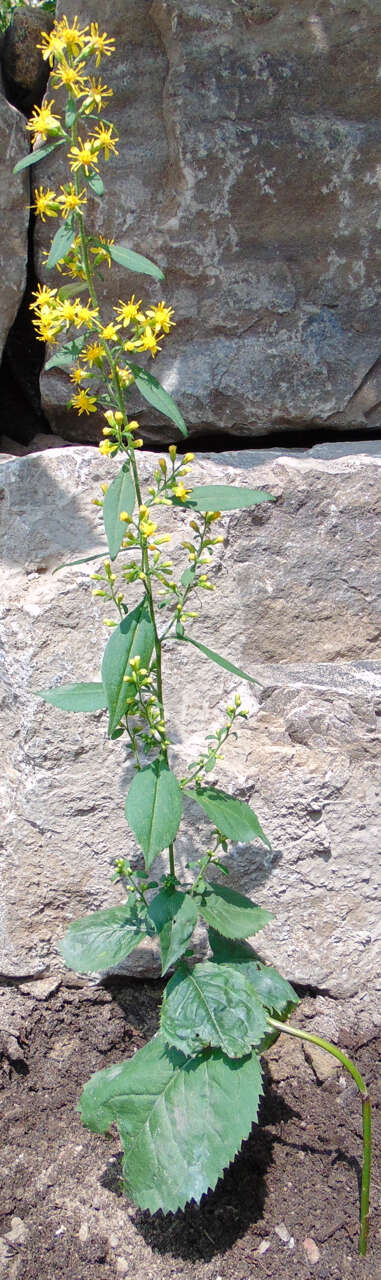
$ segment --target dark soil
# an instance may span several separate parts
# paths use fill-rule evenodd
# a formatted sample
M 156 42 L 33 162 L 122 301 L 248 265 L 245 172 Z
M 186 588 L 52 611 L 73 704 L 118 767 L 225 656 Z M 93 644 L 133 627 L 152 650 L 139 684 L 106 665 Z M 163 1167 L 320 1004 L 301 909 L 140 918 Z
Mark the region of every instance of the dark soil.
M 374 1191 L 368 1255 L 364 1261 L 357 1256 L 361 1146 L 361 1108 L 356 1087 L 337 1070 L 320 1085 L 298 1042 L 282 1036 L 267 1056 L 266 1087 L 260 1120 L 233 1165 L 200 1205 L 166 1217 L 139 1212 L 120 1192 L 121 1155 L 118 1134 L 105 1140 L 83 1129 L 75 1106 L 81 1087 L 92 1072 L 138 1049 L 156 1030 L 161 990 L 159 984 L 131 982 L 109 984 L 109 989 L 77 983 L 75 979 L 43 1001 L 24 994 L 25 1014 L 19 1047 L 3 1054 L 2 1095 L 3 1134 L 0 1236 L 0 1270 L 5 1280 L 116 1280 L 121 1276 L 150 1280 L 247 1280 L 251 1277 L 292 1280 L 315 1276 L 322 1280 L 379 1280 L 381 1273 L 381 1224 L 376 1209 L 379 1203 L 380 1173 L 374 1168 Z M 353 1053 L 375 1096 L 377 1079 L 378 1045 L 373 1033 L 368 1043 L 342 1045 Z M 380 1111 L 374 1106 L 375 1150 L 380 1151 Z

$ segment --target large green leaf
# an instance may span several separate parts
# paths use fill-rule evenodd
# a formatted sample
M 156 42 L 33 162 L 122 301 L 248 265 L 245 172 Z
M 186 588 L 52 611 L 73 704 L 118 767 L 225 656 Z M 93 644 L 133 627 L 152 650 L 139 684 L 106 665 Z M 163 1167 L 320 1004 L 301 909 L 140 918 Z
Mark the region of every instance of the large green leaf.
M 55 267 L 57 263 L 64 259 L 70 248 L 75 237 L 75 229 L 72 222 L 68 218 L 58 229 L 54 236 L 46 263 L 46 268 L 51 269 Z
M 260 1062 L 255 1052 L 240 1060 L 227 1059 L 218 1049 L 189 1060 L 176 1050 L 168 1050 L 162 1036 L 158 1035 L 131 1059 L 96 1073 L 84 1087 L 79 1106 L 83 1121 L 94 1132 L 105 1133 L 113 1121 L 117 1122 L 125 1154 L 123 1169 L 126 1191 L 141 1208 L 156 1212 L 159 1208 L 165 1213 L 182 1208 L 191 1199 L 198 1201 L 209 1188 L 213 1188 L 226 1167 L 233 1159 L 257 1117 L 259 1099 L 262 1091 Z
M 102 682 L 85 683 L 80 682 L 66 685 L 57 686 L 50 689 L 36 691 L 36 695 L 45 701 L 62 710 L 72 712 L 94 712 L 107 707 L 107 696 Z
M 182 966 L 169 981 L 164 996 L 161 1015 L 161 1030 L 170 1045 L 191 1056 L 198 1053 L 201 1049 L 219 1047 L 229 1058 L 241 1058 L 251 1051 L 253 1046 L 260 1044 L 267 1026 L 267 1018 L 262 1002 L 257 997 L 251 984 L 239 966 L 216 964 L 210 961 L 195 965 L 192 971 Z
M 264 490 L 258 490 L 245 487 L 225 485 L 210 485 L 206 486 L 195 486 L 184 502 L 180 502 L 180 505 L 189 507 L 200 512 L 213 511 L 224 511 L 241 509 L 259 504 L 268 501 L 275 501 L 274 496 Z M 175 505 L 179 505 L 179 499 L 173 499 Z
M 186 424 L 175 402 L 169 394 L 161 385 L 156 378 L 147 371 L 138 366 L 130 365 L 131 370 L 134 376 L 135 383 L 141 393 L 146 400 L 162 414 L 173 422 L 184 436 L 188 435 Z
M 218 830 L 226 837 L 236 842 L 247 843 L 259 839 L 270 848 L 270 844 L 261 827 L 258 818 L 248 804 L 214 787 L 200 787 L 193 790 L 185 787 L 186 794 L 202 808 Z
M 83 333 L 80 337 L 73 338 L 72 340 L 56 350 L 46 363 L 45 368 L 45 372 L 54 367 L 63 368 L 70 367 L 78 358 L 82 350 L 85 340 Z
M 62 145 L 65 139 L 59 139 L 37 148 L 21 159 L 14 167 L 13 172 L 17 173 L 24 169 L 37 163 L 50 154 L 58 147 Z
M 113 561 L 118 554 L 125 534 L 125 525 L 120 519 L 120 514 L 125 511 L 131 516 L 133 511 L 135 502 L 135 488 L 131 474 L 129 462 L 125 462 L 120 470 L 108 488 L 103 502 L 103 517 L 110 555 Z
M 135 910 L 126 903 L 115 907 L 98 911 L 71 923 L 60 945 L 60 950 L 68 966 L 77 972 L 86 973 L 101 971 L 119 964 L 147 935 L 147 929 Z
M 227 670 L 238 677 L 252 683 L 259 684 L 260 682 L 248 674 L 231 662 L 206 646 L 190 637 L 184 634 L 182 636 L 178 635 L 177 638 L 191 644 L 207 657 L 211 659 L 213 662 Z M 182 582 L 185 576 L 183 573 Z M 188 586 L 188 583 L 183 584 Z
M 273 914 L 251 902 L 249 898 L 226 886 L 214 884 L 205 889 L 199 901 L 199 912 L 209 925 L 227 938 L 238 939 L 253 936 L 258 932 L 273 918 Z
M 211 928 L 209 932 L 209 939 L 213 954 L 214 962 L 218 964 L 233 964 L 238 966 L 248 979 L 267 1010 L 277 1017 L 286 1018 L 299 1003 L 299 998 L 290 983 L 280 975 L 276 969 L 263 963 L 249 944 L 236 942 L 227 939 Z
M 127 819 L 144 853 L 146 868 L 149 868 L 156 855 L 171 844 L 177 833 L 182 813 L 182 793 L 176 778 L 163 759 L 156 762 L 139 771 L 135 776 L 127 793 L 125 809 Z
M 118 726 L 125 712 L 127 699 L 131 696 L 129 687 L 123 678 L 131 672 L 130 658 L 140 655 L 142 665 L 148 668 L 154 644 L 154 632 L 147 605 L 144 600 L 126 616 L 118 626 L 113 629 L 105 650 L 102 665 L 102 680 L 106 690 L 109 712 L 109 734 L 111 735 Z
M 120 265 L 134 272 L 138 273 L 147 274 L 159 281 L 164 280 L 164 274 L 158 266 L 144 256 L 122 246 L 113 244 L 109 244 L 109 250 L 111 258 Z
M 148 914 L 154 925 L 159 937 L 163 974 L 183 955 L 195 927 L 198 915 L 198 907 L 195 899 L 188 894 L 182 893 L 170 888 L 162 888 L 150 903 Z

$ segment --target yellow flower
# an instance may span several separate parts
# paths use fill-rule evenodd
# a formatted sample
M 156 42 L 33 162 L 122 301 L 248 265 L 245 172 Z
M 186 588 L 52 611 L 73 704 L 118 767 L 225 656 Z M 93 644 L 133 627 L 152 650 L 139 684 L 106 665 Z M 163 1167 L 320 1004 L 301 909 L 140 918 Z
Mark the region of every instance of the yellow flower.
M 174 312 L 173 308 L 167 307 L 163 300 L 161 303 L 154 307 L 148 309 L 147 315 L 154 328 L 155 333 L 159 332 L 161 328 L 165 333 L 169 333 L 170 327 L 176 324 L 171 320 L 171 316 Z
M 141 532 L 145 538 L 150 538 L 157 528 L 157 524 L 153 521 L 142 519 L 144 520 L 140 520 L 140 528 Z
M 75 368 L 70 374 L 70 379 L 73 383 L 78 384 L 81 382 L 83 377 L 85 376 L 83 372 L 80 368 Z
M 152 356 L 154 358 L 161 349 L 157 341 L 156 335 L 148 324 L 145 328 L 143 333 L 136 342 L 136 349 L 143 351 L 148 350 Z
M 97 405 L 96 404 L 96 399 L 94 396 L 90 396 L 85 389 L 80 389 L 73 397 L 70 403 L 72 407 L 76 408 L 79 414 L 85 413 L 87 415 L 96 412 Z
M 104 153 L 104 157 L 107 162 L 111 153 L 119 154 L 115 145 L 118 140 L 118 135 L 112 136 L 113 125 L 112 124 L 107 127 L 101 121 L 100 124 L 95 127 L 94 134 L 94 144 L 96 147 L 97 151 L 103 149 Z
M 55 27 L 58 39 L 69 54 L 76 56 L 85 47 L 88 30 L 88 26 L 81 29 L 78 26 L 78 19 L 76 15 L 73 20 L 71 27 L 65 17 L 60 22 L 55 22 Z
M 107 456 L 114 452 L 115 446 L 111 441 L 106 439 L 100 442 L 98 446 L 99 452 L 103 455 Z
M 99 313 L 98 307 L 91 309 L 90 300 L 87 305 L 81 305 L 79 302 L 76 309 L 76 317 L 74 323 L 78 329 L 84 325 L 90 328 L 94 327 L 92 321 L 97 318 Z
M 65 44 L 63 37 L 59 33 L 58 26 L 56 23 L 50 33 L 42 32 L 42 43 L 36 46 L 42 51 L 43 60 L 48 60 L 51 67 L 55 58 L 59 58 L 64 52 Z
M 45 192 L 41 186 L 39 189 L 35 189 L 35 203 L 32 207 L 41 218 L 42 221 L 45 221 L 46 216 L 55 217 L 58 215 L 58 199 L 55 192 L 50 189 L 46 189 Z
M 185 500 L 189 493 L 191 493 L 191 489 L 186 489 L 182 483 L 177 483 L 179 484 L 175 485 L 172 491 L 175 495 L 178 498 L 182 501 L 186 501 Z
M 102 345 L 96 342 L 89 345 L 82 354 L 82 357 L 90 367 L 90 368 L 102 358 L 104 354 Z
M 118 319 L 122 322 L 123 327 L 127 327 L 132 321 L 136 321 L 139 323 L 145 323 L 145 318 L 144 314 L 140 312 L 141 300 L 139 302 L 135 302 L 135 296 L 133 293 L 129 302 L 125 303 L 119 300 L 119 308 L 114 308 L 117 312 Z
M 112 322 L 100 329 L 100 335 L 103 339 L 108 340 L 112 340 L 116 338 L 118 333 L 119 326 L 115 326 Z
M 79 97 L 84 90 L 84 80 L 80 73 L 84 67 L 83 62 L 77 67 L 73 67 L 66 61 L 64 57 L 61 57 L 58 65 L 52 73 L 52 78 L 56 87 L 64 87 L 75 97 Z
M 75 172 L 83 168 L 87 177 L 92 168 L 98 168 L 98 150 L 93 138 L 83 140 L 78 137 L 78 145 L 73 145 L 68 152 L 68 156 L 71 170 Z
M 90 77 L 87 88 L 84 90 L 82 108 L 86 114 L 97 108 L 98 113 L 102 108 L 106 99 L 113 96 L 113 90 L 102 84 L 100 79 L 97 84 L 95 77 Z
M 110 56 L 115 51 L 115 42 L 113 38 L 107 37 L 107 32 L 100 35 L 99 30 L 98 23 L 91 23 L 90 30 L 91 51 L 96 52 L 96 66 L 99 66 L 102 55 Z
M 77 315 L 77 306 L 78 300 L 73 301 L 68 298 L 58 303 L 60 318 L 66 323 L 66 327 L 68 328 L 75 323 Z
M 121 368 L 120 366 L 116 366 L 116 371 L 121 383 L 127 387 L 131 385 L 135 380 L 133 375 L 128 368 Z
M 41 107 L 35 108 L 31 117 L 26 123 L 26 127 L 33 135 L 33 143 L 39 135 L 44 140 L 50 136 L 64 135 L 60 119 L 51 112 L 51 108 L 54 104 L 52 100 Z
M 49 310 L 56 309 L 57 303 L 56 297 L 57 293 L 57 288 L 52 289 L 48 286 L 39 284 L 36 291 L 32 295 L 36 300 L 29 305 L 31 310 L 41 311 L 45 309 Z
M 61 326 L 60 321 L 52 316 L 41 316 L 33 322 L 36 332 L 40 340 L 44 342 L 53 343 L 62 326 Z
M 72 212 L 81 210 L 81 206 L 87 204 L 85 188 L 77 194 L 73 182 L 63 186 L 61 185 L 60 189 L 63 194 L 57 197 L 57 202 L 60 207 L 62 216 L 65 218 Z

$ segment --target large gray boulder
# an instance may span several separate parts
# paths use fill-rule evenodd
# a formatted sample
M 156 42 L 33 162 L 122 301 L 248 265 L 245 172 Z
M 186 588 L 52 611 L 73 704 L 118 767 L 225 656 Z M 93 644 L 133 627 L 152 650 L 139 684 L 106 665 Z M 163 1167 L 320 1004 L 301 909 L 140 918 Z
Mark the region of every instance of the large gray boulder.
M 367 430 L 380 424 L 380 298 L 376 257 L 381 94 L 378 73 L 379 0 L 276 0 L 271 4 L 248 0 L 137 0 L 94 0 L 91 16 L 116 39 L 116 55 L 102 64 L 103 78 L 115 89 L 109 112 L 120 135 L 119 154 L 105 166 L 106 194 L 103 202 L 92 201 L 92 226 L 156 260 L 166 272 L 165 287 L 132 278 L 113 267 L 102 290 L 110 315 L 113 302 L 135 290 L 141 298 L 165 296 L 175 308 L 177 327 L 155 365 L 159 378 L 177 395 L 191 429 L 256 436 L 302 430 L 308 435 L 319 426 Z M 97 438 L 98 421 L 68 414 L 69 385 L 65 375 L 51 372 L 43 380 L 44 405 L 53 429 L 73 440 Z M 148 408 L 140 415 L 148 438 L 171 439 L 171 428 Z M 86 23 L 90 15 L 84 0 L 58 0 L 57 11 Z M 63 181 L 63 154 L 39 169 L 49 183 Z M 48 225 L 37 233 L 38 250 L 47 245 Z
M 172 761 L 181 776 L 213 725 L 217 727 L 236 688 L 252 715 L 224 756 L 215 781 L 253 804 L 272 843 L 271 854 L 258 845 L 233 847 L 229 861 L 233 882 L 276 913 L 258 941 L 263 955 L 292 979 L 340 998 L 356 994 L 369 1009 L 379 980 L 379 941 L 380 651 L 379 586 L 377 582 L 376 543 L 381 500 L 381 472 L 378 460 L 359 456 L 329 461 L 286 458 L 256 468 L 249 452 L 205 459 L 195 466 L 193 480 L 266 485 L 277 502 L 223 517 L 224 544 L 218 548 L 214 579 L 218 590 L 203 597 L 203 611 L 192 633 L 257 677 L 261 685 L 245 685 L 186 645 L 168 644 L 164 674 L 173 742 Z M 65 715 L 35 698 L 32 691 L 59 682 L 98 678 L 105 637 L 102 617 L 107 610 L 91 596 L 93 562 L 52 574 L 56 565 L 102 548 L 101 512 L 89 501 L 118 466 L 91 449 L 67 448 L 15 459 L 2 466 L 4 588 L 1 614 L 4 672 L 2 705 L 3 766 L 1 784 L 5 834 L 0 971 L 11 976 L 59 973 L 63 969 L 56 946 L 69 920 L 121 899 L 121 890 L 110 882 L 115 857 L 138 855 L 124 816 L 124 798 L 132 772 L 122 742 L 107 741 L 105 715 Z M 189 806 L 178 843 L 180 866 L 205 845 L 208 829 Z M 150 948 L 139 948 L 125 966 L 132 973 L 156 973 L 158 964 Z M 174 559 L 180 559 L 187 517 L 178 511 L 172 519 Z M 146 480 L 152 472 L 153 457 L 143 455 L 140 464 Z
M 0 189 L 0 358 L 10 329 L 16 317 L 22 298 L 26 283 L 28 244 L 29 205 L 30 201 L 28 174 L 22 173 L 15 175 L 13 171 L 14 166 L 27 152 L 29 146 L 23 118 L 5 99 L 0 89 L 0 146 L 1 164 Z

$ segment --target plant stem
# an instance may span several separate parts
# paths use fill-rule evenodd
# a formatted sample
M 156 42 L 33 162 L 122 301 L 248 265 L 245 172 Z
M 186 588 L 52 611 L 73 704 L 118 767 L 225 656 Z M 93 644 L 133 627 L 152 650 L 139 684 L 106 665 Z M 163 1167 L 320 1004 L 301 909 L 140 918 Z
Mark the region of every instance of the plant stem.
M 338 1048 L 330 1042 L 316 1035 L 285 1024 L 268 1016 L 268 1022 L 270 1026 L 279 1031 L 316 1045 L 335 1057 L 348 1071 L 358 1087 L 362 1100 L 363 1126 L 363 1162 L 361 1187 L 359 1252 L 361 1256 L 366 1256 L 367 1246 L 369 1215 L 369 1202 L 371 1167 L 371 1104 L 366 1084 L 353 1062 Z

